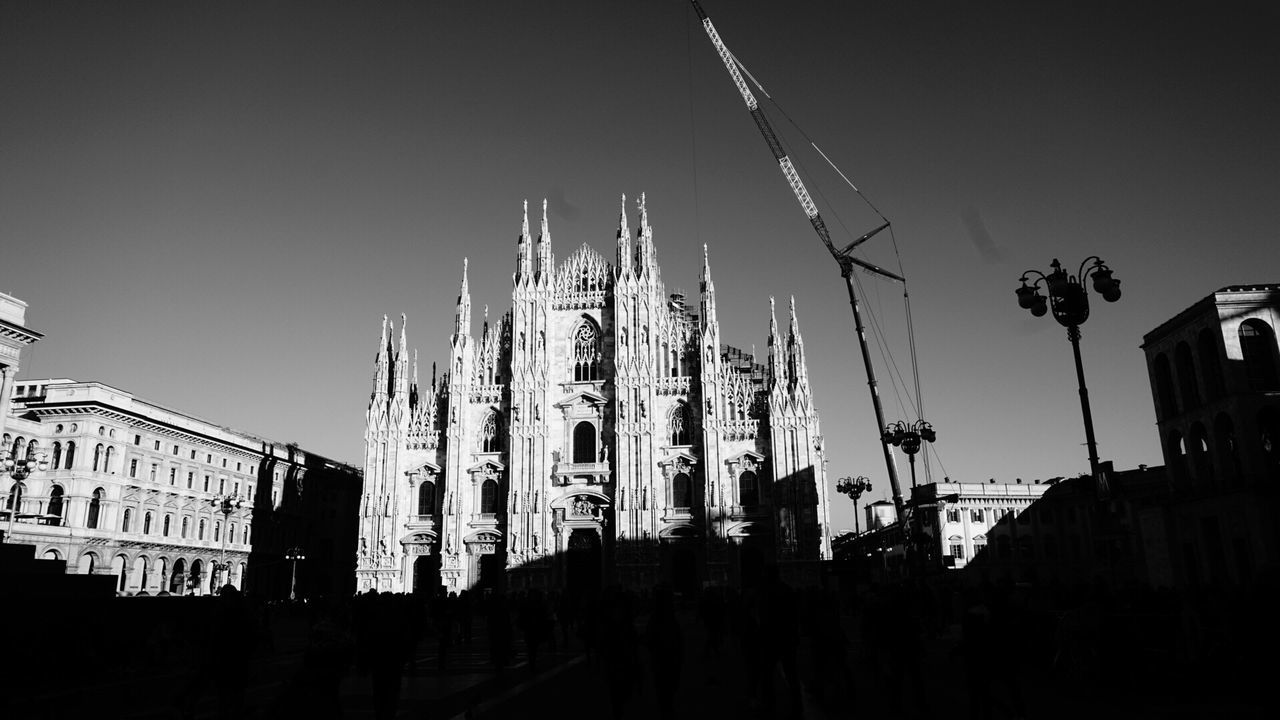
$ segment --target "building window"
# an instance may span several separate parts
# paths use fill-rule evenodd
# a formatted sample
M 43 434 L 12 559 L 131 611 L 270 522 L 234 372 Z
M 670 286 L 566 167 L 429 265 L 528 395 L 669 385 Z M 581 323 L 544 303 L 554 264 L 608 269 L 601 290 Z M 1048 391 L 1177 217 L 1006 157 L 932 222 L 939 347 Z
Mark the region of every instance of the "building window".
M 601 341 L 600 334 L 594 323 L 590 319 L 584 318 L 574 332 L 573 338 L 574 378 L 576 382 L 597 380 L 599 376 L 599 368 L 601 357 Z
M 203 478 L 203 491 L 208 493 L 210 484 L 210 476 L 206 474 Z
M 121 532 L 127 533 L 130 531 L 131 509 L 127 508 L 124 510 L 121 528 Z
M 62 451 L 62 447 L 60 442 L 54 442 L 52 448 L 52 465 L 53 469 L 58 469 L 60 466 Z
M 237 462 L 236 469 L 237 473 L 242 471 L 242 464 L 241 462 Z
M 103 488 L 97 488 L 93 493 L 89 505 L 86 523 L 86 527 L 90 529 L 97 529 L 103 493 Z
M 190 452 L 190 458 L 191 460 L 195 460 L 197 455 L 197 451 L 193 448 Z
M 222 468 L 226 468 L 228 464 L 228 459 L 224 457 L 223 459 L 222 457 Z
M 682 473 L 677 473 L 673 479 L 672 486 L 673 506 L 678 509 L 686 510 L 692 507 L 692 484 L 689 475 Z
M 152 514 L 149 512 L 144 513 L 143 534 L 146 535 L 150 533 L 152 517 Z
M 499 429 L 498 413 L 490 411 L 485 416 L 482 422 L 480 435 L 481 443 L 481 451 L 487 453 L 501 452 L 501 439 Z
M 575 426 L 573 434 L 573 463 L 596 463 L 596 431 L 594 425 L 587 421 L 582 421 Z
M 157 478 L 158 469 L 158 465 L 153 463 L 150 469 L 150 473 L 149 477 L 150 481 L 155 482 Z
M 480 509 L 480 513 L 485 514 L 493 514 L 497 512 L 496 507 L 498 485 L 496 481 L 492 479 L 488 479 L 483 482 L 481 488 Z
M 1161 352 L 1154 361 L 1154 373 L 1157 397 L 1162 417 L 1170 417 L 1178 414 L 1178 407 L 1170 365 L 1167 356 Z
M 114 453 L 114 447 L 107 446 L 104 456 L 103 472 L 108 473 L 112 472 Z
M 220 495 L 225 494 L 225 482 L 226 482 L 225 478 L 220 478 L 218 486 L 218 494 Z
M 981 509 L 975 509 L 971 511 L 971 522 L 976 523 L 985 523 L 985 518 L 984 511 Z
M 198 525 L 198 540 L 204 541 L 204 535 L 205 537 L 206 520 L 201 518 Z
M 247 488 L 246 496 L 251 502 L 253 497 L 253 483 L 248 483 Z
M 76 445 L 74 441 L 69 441 L 67 444 L 67 449 L 64 469 L 72 469 Z
M 212 464 L 212 455 L 207 453 L 206 458 L 206 463 L 208 464 Z
M 243 537 L 242 542 L 243 544 L 248 545 L 250 536 L 250 525 L 246 523 L 243 527 L 242 533 Z
M 186 486 L 189 490 L 193 488 L 194 476 L 194 471 L 189 471 L 187 475 L 187 481 Z
M 690 444 L 690 435 L 689 431 L 690 421 L 690 409 L 687 403 L 679 402 L 673 408 L 669 419 L 670 439 L 673 446 L 684 446 Z
M 274 508 L 278 507 L 278 490 L 272 489 L 272 507 Z
M 960 522 L 960 511 L 957 509 L 947 509 L 946 512 L 946 518 L 947 522 L 951 522 L 956 523 Z
M 104 451 L 104 447 L 101 443 L 96 445 L 94 452 L 92 468 L 92 472 L 97 472 L 101 469 L 102 456 Z M 14 457 L 18 457 L 19 453 L 14 453 Z
M 154 441 L 154 450 L 159 451 L 161 448 L 161 441 L 158 439 Z
M 756 473 L 749 471 L 745 471 L 739 477 L 738 484 L 740 505 L 745 508 L 753 508 L 757 506 L 759 501 L 758 492 L 758 479 Z
M 964 545 L 959 543 L 952 543 L 950 546 L 950 553 L 952 557 L 958 560 L 962 560 L 965 558 Z
M 418 515 L 423 516 L 430 516 L 435 514 L 436 497 L 435 495 L 436 489 L 434 483 L 425 480 L 419 487 L 418 508 Z
M 237 496 L 239 495 L 240 482 L 236 481 L 238 482 L 234 482 L 233 489 L 233 494 Z
M 135 434 L 134 438 L 134 442 L 133 444 L 138 447 L 141 443 L 142 436 L 139 434 Z
M 1280 372 L 1278 372 L 1276 356 L 1277 348 L 1274 332 L 1270 325 L 1260 319 L 1248 319 L 1241 323 L 1238 333 L 1249 389 L 1256 391 L 1280 389 Z
M 55 433 L 57 434 L 61 434 L 64 430 L 64 426 L 61 424 L 57 424 L 55 428 Z
M 177 469 L 178 468 L 174 467 L 170 469 L 169 480 L 171 486 L 176 484 L 176 477 Z
M 985 550 L 986 544 L 982 542 L 974 542 L 974 554 L 975 558 L 982 554 L 983 551 Z
M 217 543 L 220 539 L 221 527 L 221 521 L 215 521 L 214 526 L 213 537 L 213 541 Z
M 188 535 L 189 527 L 189 518 L 183 516 L 181 527 L 181 538 L 185 539 Z
M 135 458 L 130 460 L 130 467 L 129 476 L 132 478 L 137 478 L 138 459 Z
M 64 494 L 63 488 L 55 484 L 51 489 L 47 510 L 48 514 L 61 518 L 63 512 Z
M 236 525 L 234 522 L 229 525 L 228 537 L 228 541 L 234 544 L 236 535 Z
M 164 537 L 168 537 L 170 533 L 171 521 L 171 516 L 166 514 L 163 520 L 162 534 Z

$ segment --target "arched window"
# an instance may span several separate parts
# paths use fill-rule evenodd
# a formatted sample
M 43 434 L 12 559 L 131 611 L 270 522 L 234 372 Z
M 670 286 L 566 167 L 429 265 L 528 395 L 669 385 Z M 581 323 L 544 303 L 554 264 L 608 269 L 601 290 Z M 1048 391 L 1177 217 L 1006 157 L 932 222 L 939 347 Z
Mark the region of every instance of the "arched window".
M 1188 478 L 1188 471 L 1186 463 L 1186 454 L 1182 436 L 1179 431 L 1174 430 L 1169 433 L 1167 441 L 1167 455 L 1174 481 L 1181 486 Z
M 587 421 L 582 421 L 575 426 L 573 434 L 573 463 L 591 463 L 596 462 L 596 433 L 594 425 Z
M 1209 450 L 1208 436 L 1204 425 L 1198 422 L 1192 426 L 1188 439 L 1190 452 L 1197 482 L 1203 484 L 1209 483 L 1212 479 L 1212 462 Z
M 172 519 L 170 515 L 165 515 L 163 519 L 162 535 L 165 537 L 169 537 L 171 526 L 171 519 Z
M 101 507 L 101 503 L 104 492 L 102 488 L 97 488 L 92 494 L 88 509 L 88 513 L 86 523 L 86 527 L 90 529 L 94 529 L 98 528 L 99 518 Z
M 673 479 L 672 484 L 672 494 L 674 507 L 678 509 L 689 509 L 692 505 L 692 485 L 689 475 L 682 473 L 677 473 Z
M 214 542 L 220 541 L 221 535 L 221 521 L 215 521 L 214 526 L 213 534 L 213 538 Z
M 436 489 L 434 484 L 430 481 L 425 481 L 419 486 L 418 507 L 418 514 L 421 516 L 430 516 L 435 514 L 436 498 Z
M 25 458 L 25 447 L 26 443 L 25 438 L 18 436 L 13 442 L 11 450 L 13 459 L 17 460 L 20 459 Z
M 1273 390 L 1280 389 L 1280 374 L 1277 367 L 1275 335 L 1270 325 L 1260 319 L 1248 319 L 1241 323 L 1238 333 L 1250 390 Z
M 242 543 L 248 545 L 250 538 L 250 526 L 247 522 L 243 527 L 242 532 Z
M 76 447 L 75 441 L 69 441 L 67 444 L 67 449 L 64 469 L 72 469 Z
M 94 472 L 98 472 L 102 465 L 102 460 L 104 449 L 104 444 L 98 443 L 95 448 L 93 457 L 92 470 Z
M 1222 370 L 1215 335 L 1207 328 L 1200 331 L 1197 340 L 1197 355 L 1204 379 L 1206 400 L 1213 400 L 1222 396 L 1225 391 Z
M 501 452 L 500 423 L 498 417 L 498 413 L 492 411 L 487 413 L 483 420 L 480 435 L 482 452 L 488 453 Z
M 60 468 L 62 456 L 62 446 L 60 442 L 54 442 L 52 448 L 52 468 L 56 469 Z
M 676 377 L 680 375 L 680 354 L 678 348 L 672 348 L 671 351 L 670 370 L 670 374 L 672 377 Z
M 104 457 L 103 472 L 108 473 L 112 472 L 114 453 L 114 447 L 108 446 L 105 451 Z
M 131 509 L 127 508 L 124 511 L 122 520 L 121 531 L 126 533 L 130 531 Z
M 601 350 L 601 336 L 599 331 L 590 319 L 584 318 L 574 331 L 573 340 L 574 382 L 599 380 L 599 367 L 602 355 Z
M 64 491 L 61 486 L 55 485 L 50 489 L 50 497 L 47 510 L 47 514 L 61 518 L 64 507 Z
M 14 482 L 11 487 L 8 496 L 5 508 L 13 513 L 21 514 L 22 502 L 22 498 L 25 491 L 24 483 L 19 482 Z
M 1170 417 L 1178 414 L 1178 408 L 1170 366 L 1167 357 L 1161 352 L 1154 362 L 1154 372 L 1156 384 L 1157 396 L 1162 417 Z
M 236 523 L 230 523 L 228 530 L 228 541 L 234 545 L 236 536 Z
M 672 410 L 669 420 L 670 437 L 672 445 L 682 446 L 690 444 L 690 409 L 687 403 L 679 402 Z
M 498 486 L 496 481 L 492 479 L 488 479 L 483 482 L 481 487 L 480 512 L 484 514 L 491 514 L 496 513 L 497 497 Z
M 183 516 L 181 526 L 181 533 L 180 537 L 184 539 L 188 537 L 189 527 L 189 518 Z
M 1179 388 L 1182 398 L 1183 405 L 1187 410 L 1200 406 L 1200 399 L 1192 354 L 1189 344 L 1185 342 L 1179 342 L 1175 350 L 1175 359 Z
M 206 525 L 206 519 L 200 519 L 198 527 L 198 537 L 197 539 L 202 541 L 204 540 Z
M 143 530 L 143 534 L 146 535 L 150 533 L 152 519 L 152 515 L 149 511 L 144 513 Z
M 755 473 L 750 471 L 745 471 L 739 477 L 739 502 L 742 507 L 747 508 L 753 508 L 757 506 L 759 501 L 758 492 L 758 479 Z

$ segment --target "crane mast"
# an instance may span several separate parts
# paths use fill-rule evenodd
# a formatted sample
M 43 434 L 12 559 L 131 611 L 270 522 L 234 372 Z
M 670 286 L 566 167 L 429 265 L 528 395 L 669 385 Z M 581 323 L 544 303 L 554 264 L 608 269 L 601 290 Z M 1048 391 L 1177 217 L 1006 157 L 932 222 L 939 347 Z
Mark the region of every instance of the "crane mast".
M 867 377 L 883 453 L 897 516 L 900 521 L 905 520 L 904 506 L 896 466 L 888 439 L 883 432 L 886 424 L 857 297 L 852 279 L 853 267 L 857 266 L 876 274 L 905 283 L 902 277 L 851 255 L 852 250 L 889 226 L 888 222 L 860 237 L 841 249 L 837 249 L 833 243 L 828 229 L 804 184 L 739 70 L 737 61 L 724 43 L 698 0 L 690 0 L 700 22 L 727 70 L 788 183 L 819 238 L 838 264 L 846 285 Z

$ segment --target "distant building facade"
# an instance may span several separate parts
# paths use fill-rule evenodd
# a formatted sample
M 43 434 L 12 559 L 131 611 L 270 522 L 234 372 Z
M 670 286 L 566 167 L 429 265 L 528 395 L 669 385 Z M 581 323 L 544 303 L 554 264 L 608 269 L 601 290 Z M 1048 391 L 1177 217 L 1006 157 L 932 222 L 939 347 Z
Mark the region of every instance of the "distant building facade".
M 1149 511 L 1144 523 L 1167 534 L 1169 560 L 1163 584 L 1192 585 L 1204 582 L 1248 584 L 1262 566 L 1280 564 L 1280 539 L 1272 510 L 1280 485 L 1280 351 L 1276 331 L 1280 324 L 1280 284 L 1227 287 L 1214 292 L 1145 335 L 1143 339 L 1164 460 L 1170 476 L 1170 500 L 1162 509 Z
M 666 295 L 643 198 L 634 239 L 623 210 L 617 232 L 615 265 L 585 244 L 556 264 L 544 207 L 541 232 L 535 243 L 526 216 L 518 238 L 511 310 L 472 337 L 472 305 L 464 266 L 447 371 L 419 388 L 416 356 L 410 357 L 402 319 L 398 345 L 384 318 L 368 412 L 357 587 L 400 591 L 512 586 L 576 587 L 611 581 L 642 587 L 663 579 L 689 590 L 703 583 L 747 582 L 768 562 L 791 574 L 831 556 L 823 444 L 794 303 L 785 333 L 771 316 L 766 364 L 721 342 L 716 297 L 704 248 L 699 312 L 688 309 L 681 294 Z
M 17 456 L 45 452 L 51 467 L 9 484 L 5 508 L 16 508 L 12 542 L 35 545 L 37 558 L 65 560 L 68 572 L 114 575 L 119 593 L 205 594 L 227 582 L 261 596 L 286 597 L 291 576 L 283 555 L 290 547 L 301 547 L 309 558 L 299 566 L 299 577 L 313 592 L 350 593 L 349 568 L 354 559 L 355 515 L 360 483 L 358 470 L 283 444 L 225 427 L 152 403 L 109 385 L 63 379 L 16 381 L 5 399 L 10 404 L 2 443 Z M 243 504 L 226 516 L 211 505 L 217 496 L 240 496 Z M 226 570 L 217 569 L 225 550 Z
M 24 348 L 40 339 L 43 335 L 25 326 L 26 302 L 0 292 L 0 434 L 4 431 L 9 410 L 9 401 L 20 366 L 21 353 Z

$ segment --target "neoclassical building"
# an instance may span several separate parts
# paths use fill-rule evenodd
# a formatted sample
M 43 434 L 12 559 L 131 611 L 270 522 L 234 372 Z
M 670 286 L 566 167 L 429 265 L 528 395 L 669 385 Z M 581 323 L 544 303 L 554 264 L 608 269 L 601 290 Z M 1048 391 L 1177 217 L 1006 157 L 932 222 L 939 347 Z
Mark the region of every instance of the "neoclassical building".
M 541 231 L 535 242 L 529 230 L 527 207 L 517 243 L 511 309 L 491 323 L 486 314 L 478 339 L 472 335 L 472 306 L 465 260 L 447 369 L 420 387 L 416 354 L 410 357 L 403 315 L 398 338 L 384 316 L 366 425 L 366 447 L 356 588 L 402 591 L 488 587 L 590 587 L 612 582 L 639 587 L 665 580 L 684 590 L 705 583 L 752 583 L 767 562 L 796 580 L 816 579 L 817 562 L 830 554 L 824 447 L 793 300 L 785 332 L 771 314 L 765 362 L 721 342 L 715 293 L 705 247 L 698 309 L 687 307 L 683 295 L 665 293 L 643 195 L 636 232 L 628 230 L 625 200 L 616 235 L 615 264 L 585 243 L 558 264 L 552 252 L 544 201 Z
M 119 593 L 205 594 L 228 582 L 261 597 L 288 597 L 293 569 L 284 557 L 291 548 L 301 548 L 307 559 L 297 566 L 304 595 L 351 593 L 349 567 L 355 552 L 354 514 L 360 485 L 359 470 L 285 444 L 222 426 L 141 398 L 111 385 L 67 379 L 24 379 L 10 384 L 2 445 L 17 457 L 47 456 L 48 468 L 7 484 L 2 529 L 13 531 L 6 541 L 34 545 L 36 558 L 63 561 L 68 573 L 113 575 Z M 210 501 L 229 496 L 242 499 L 224 513 Z

